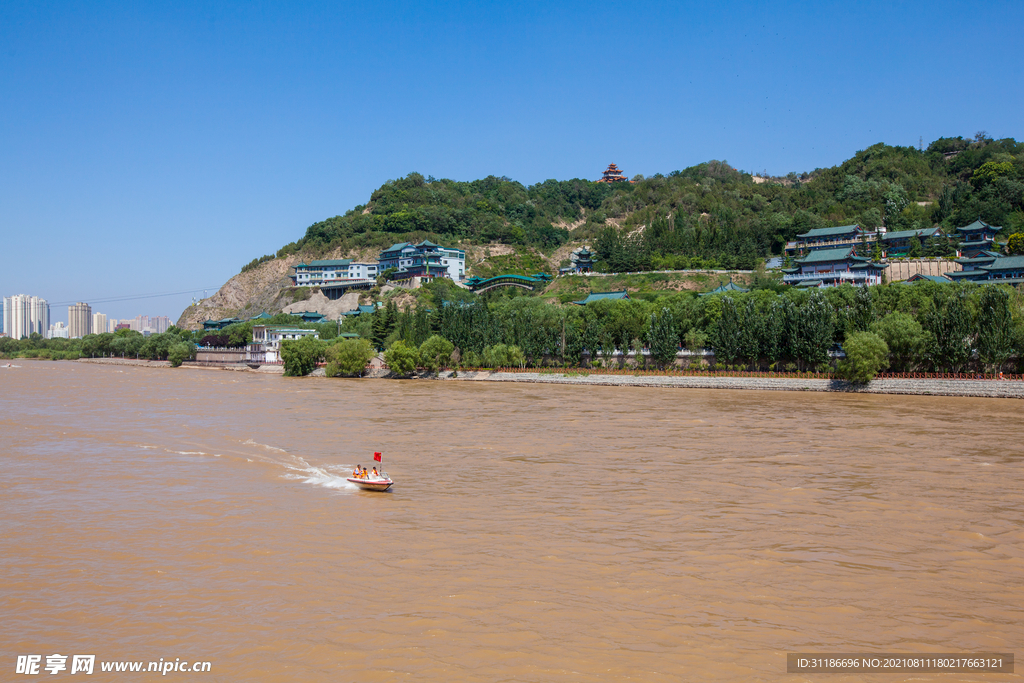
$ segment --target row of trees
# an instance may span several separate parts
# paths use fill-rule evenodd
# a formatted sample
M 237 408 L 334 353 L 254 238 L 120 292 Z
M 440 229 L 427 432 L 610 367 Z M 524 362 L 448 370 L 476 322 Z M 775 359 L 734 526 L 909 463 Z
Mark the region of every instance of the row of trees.
M 121 330 L 111 333 L 92 334 L 81 338 L 71 339 L 58 338 L 47 339 L 36 333 L 23 339 L 0 338 L 0 356 L 61 360 L 71 360 L 94 357 L 117 357 L 153 360 L 170 360 L 176 367 L 186 360 L 195 359 L 196 346 L 192 333 L 172 327 L 165 333 L 151 335 L 147 337 L 134 330 Z
M 1005 285 L 914 283 L 855 288 L 850 286 L 808 291 L 789 289 L 782 292 L 767 290 L 701 297 L 690 293 L 673 294 L 653 300 L 601 300 L 585 306 L 553 306 L 531 297 L 483 299 L 475 298 L 443 302 L 427 312 L 384 307 L 361 324 L 372 326 L 376 348 L 392 348 L 397 341 L 416 349 L 434 334 L 451 341 L 464 365 L 485 365 L 496 348 L 515 349 L 513 365 L 579 365 L 624 352 L 645 350 L 656 364 L 674 363 L 679 346 L 696 351 L 711 347 L 718 364 L 751 368 L 822 369 L 857 335 L 862 347 L 877 340 L 885 345 L 885 366 L 895 371 L 963 371 L 971 369 L 998 371 L 1014 360 L 1019 365 L 1024 341 L 1024 302 L 1020 293 Z

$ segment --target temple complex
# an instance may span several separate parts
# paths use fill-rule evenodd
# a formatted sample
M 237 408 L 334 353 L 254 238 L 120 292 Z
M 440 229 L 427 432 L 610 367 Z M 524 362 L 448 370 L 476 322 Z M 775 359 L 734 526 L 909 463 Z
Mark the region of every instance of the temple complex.
M 612 163 L 608 167 L 603 173 L 603 177 L 595 182 L 603 183 L 628 182 L 628 179 L 623 174 L 616 164 Z

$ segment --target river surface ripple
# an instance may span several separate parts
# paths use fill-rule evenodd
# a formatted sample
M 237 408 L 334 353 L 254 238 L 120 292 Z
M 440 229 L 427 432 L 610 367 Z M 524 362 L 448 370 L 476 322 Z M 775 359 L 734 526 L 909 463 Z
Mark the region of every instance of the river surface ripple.
M 296 379 L 240 373 L 18 361 L 21 367 L 0 369 L 0 679 L 11 679 L 16 654 L 93 653 L 98 659 L 212 661 L 212 673 L 171 676 L 214 681 L 775 681 L 784 676 L 786 651 L 876 652 L 1015 651 L 1024 636 L 1024 456 L 1019 400 L 415 381 Z M 356 463 L 370 466 L 375 449 L 397 483 L 390 494 L 357 491 L 343 479 Z M 885 675 L 886 680 L 1019 680 L 1018 675 Z M 832 681 L 877 680 L 877 676 L 830 675 Z

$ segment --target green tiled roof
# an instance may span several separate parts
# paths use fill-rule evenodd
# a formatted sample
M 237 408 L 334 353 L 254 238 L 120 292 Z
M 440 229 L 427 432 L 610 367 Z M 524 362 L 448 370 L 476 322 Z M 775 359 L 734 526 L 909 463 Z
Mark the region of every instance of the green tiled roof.
M 909 230 L 887 233 L 881 236 L 881 240 L 885 241 L 917 237 L 929 237 L 936 233 L 938 229 L 932 228 L 927 229 Z
M 979 219 L 968 225 L 963 227 L 957 228 L 957 231 L 962 232 L 970 232 L 988 229 L 998 233 L 1003 228 L 999 226 L 992 226 Z
M 336 259 L 334 260 L 314 260 L 307 263 L 301 263 L 296 265 L 295 268 L 304 267 L 319 267 L 342 266 L 346 266 L 350 264 L 352 260 L 350 259 Z
M 813 229 L 796 237 L 800 238 L 809 239 L 836 236 L 851 233 L 859 229 L 859 225 L 855 224 L 853 225 L 842 226 L 827 228 L 821 228 Z
M 820 286 L 823 282 L 822 280 L 808 280 L 800 282 L 795 286 L 800 287 L 809 287 L 813 286 L 816 287 Z
M 996 271 L 1024 269 L 1024 256 L 1007 256 L 1002 258 L 994 259 L 990 265 L 982 266 L 981 269 L 991 272 Z
M 581 301 L 572 302 L 581 305 L 585 305 L 592 302 L 605 299 L 618 300 L 627 299 L 629 298 L 626 290 L 621 291 L 590 293 L 587 298 Z
M 717 294 L 732 292 L 738 292 L 742 293 L 750 290 L 739 286 L 731 281 L 725 285 L 722 285 L 708 292 L 702 293 L 699 296 L 707 296 Z
M 955 259 L 955 262 L 963 264 L 969 264 L 988 263 L 998 258 L 1002 258 L 1002 255 L 986 251 L 973 258 L 963 258 Z
M 384 250 L 384 252 L 388 252 L 403 249 L 408 246 L 413 246 L 406 242 L 396 243 L 390 247 Z
M 951 279 L 941 276 L 926 275 L 918 273 L 903 281 L 904 284 L 910 284 L 921 281 L 928 281 L 947 284 L 951 282 Z
M 849 246 L 830 249 L 824 249 L 811 252 L 797 261 L 802 264 L 846 260 L 854 254 L 854 247 Z

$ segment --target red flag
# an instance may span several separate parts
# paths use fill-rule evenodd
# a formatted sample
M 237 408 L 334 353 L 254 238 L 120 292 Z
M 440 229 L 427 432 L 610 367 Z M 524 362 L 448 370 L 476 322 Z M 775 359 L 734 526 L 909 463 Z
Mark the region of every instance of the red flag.
M 379 452 L 375 452 L 374 455 L 374 460 L 378 462 L 382 462 L 382 454 Z

